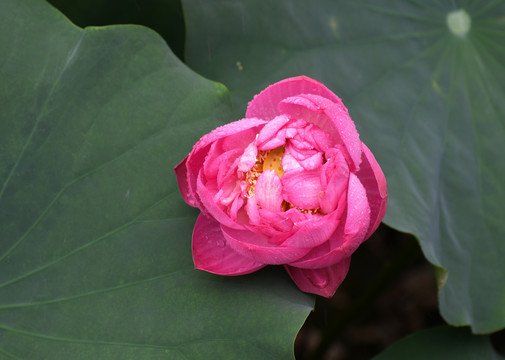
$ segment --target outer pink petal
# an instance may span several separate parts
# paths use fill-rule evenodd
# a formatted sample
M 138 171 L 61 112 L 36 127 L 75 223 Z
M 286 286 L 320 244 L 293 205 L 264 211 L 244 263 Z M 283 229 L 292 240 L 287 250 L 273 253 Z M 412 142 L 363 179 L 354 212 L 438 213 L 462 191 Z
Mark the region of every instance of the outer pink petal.
M 308 171 L 302 170 L 294 170 L 285 173 L 281 179 L 283 187 L 282 191 L 284 199 L 296 207 L 303 209 L 315 209 L 319 207 L 319 203 L 323 194 L 323 190 L 320 181 L 320 176 L 319 171 L 315 170 Z
M 279 105 L 279 111 L 290 115 L 294 118 L 300 118 L 316 125 L 331 135 L 336 144 L 343 144 L 351 161 L 350 166 L 351 170 L 359 169 L 361 158 L 361 142 L 354 123 L 350 117 L 346 108 L 341 102 L 337 103 L 331 101 L 321 96 L 309 94 L 301 94 L 294 97 L 284 99 Z
M 262 125 L 266 123 L 266 121 L 260 119 L 252 118 L 246 118 L 241 120 L 240 120 L 224 125 L 213 130 L 209 133 L 203 136 L 194 146 L 193 150 L 190 155 L 199 150 L 204 148 L 210 144 L 221 139 L 255 128 Z
M 329 298 L 333 296 L 347 274 L 350 264 L 350 256 L 340 262 L 329 267 L 313 269 L 302 269 L 286 265 L 285 267 L 288 273 L 299 288 L 300 290 Z
M 366 195 L 366 191 L 356 175 L 351 174 L 349 180 L 349 185 L 347 199 L 347 212 L 345 224 L 342 228 L 340 225 L 327 242 L 313 249 L 303 258 L 289 264 L 296 267 L 305 268 L 316 268 L 330 266 L 341 261 L 352 254 L 366 238 L 367 231 L 370 223 L 370 210 Z
M 278 103 L 285 98 L 294 96 L 300 94 L 314 94 L 322 96 L 336 102 L 342 101 L 331 91 L 321 83 L 306 76 L 300 76 L 283 80 L 271 85 L 254 97 L 254 98 L 249 104 L 246 113 L 246 118 L 260 118 L 266 120 L 270 120 L 280 114 L 277 107 Z
M 260 263 L 276 265 L 290 263 L 303 256 L 311 249 L 309 248 L 304 248 L 277 246 L 270 244 L 267 238 L 248 230 L 237 230 L 226 227 L 222 225 L 221 229 L 230 247 L 237 252 L 242 255 Z
M 225 239 L 221 231 L 219 223 L 213 219 L 201 213 L 196 222 L 193 234 L 192 243 L 193 259 L 196 269 L 203 270 L 212 273 L 222 275 L 241 275 L 253 272 L 265 266 L 265 265 L 240 255 L 230 248 Z
M 174 167 L 179 188 L 184 201 L 189 205 L 193 207 L 197 207 L 198 205 L 193 192 L 189 185 L 187 175 L 187 166 L 186 168 L 187 156 L 179 164 Z
M 332 147 L 326 154 L 327 161 L 323 166 L 321 170 L 321 183 L 324 190 L 324 194 L 320 202 L 320 208 L 323 213 L 329 213 L 335 210 L 338 206 L 340 200 L 347 190 L 349 173 L 347 163 L 340 151 Z
M 362 146 L 363 152 L 361 169 L 357 173 L 357 175 L 366 190 L 371 212 L 370 217 L 370 226 L 366 235 L 366 238 L 370 237 L 377 228 L 382 220 L 386 212 L 388 195 L 386 179 L 379 165 L 371 152 L 363 142 Z
M 275 172 L 271 170 L 266 170 L 261 173 L 257 180 L 255 187 L 255 193 L 258 204 L 263 208 L 272 211 L 280 211 L 283 200 L 281 192 L 282 189 L 281 180 Z

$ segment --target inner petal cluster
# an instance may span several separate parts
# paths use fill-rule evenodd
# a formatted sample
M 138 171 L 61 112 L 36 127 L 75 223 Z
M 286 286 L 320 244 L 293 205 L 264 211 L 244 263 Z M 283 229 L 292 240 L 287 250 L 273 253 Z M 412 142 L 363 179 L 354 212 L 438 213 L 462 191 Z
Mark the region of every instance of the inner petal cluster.
M 267 123 L 243 151 L 236 166 L 238 178 L 233 192 L 240 197 L 234 203 L 241 206 L 245 204 L 250 224 L 257 215 L 261 218 L 268 213 L 282 213 L 288 216 L 294 211 L 301 215 L 317 216 L 329 214 L 335 210 L 341 202 L 349 176 L 349 171 L 341 144 L 335 144 L 327 132 L 312 123 L 282 115 Z
M 282 158 L 284 154 L 285 150 L 284 146 L 281 146 L 275 149 L 266 151 L 259 151 L 256 158 L 256 162 L 253 166 L 245 175 L 245 179 L 248 184 L 247 193 L 247 197 L 250 198 L 255 195 L 255 187 L 259 176 L 266 170 L 272 170 L 281 178 L 284 173 L 284 170 L 282 166 Z

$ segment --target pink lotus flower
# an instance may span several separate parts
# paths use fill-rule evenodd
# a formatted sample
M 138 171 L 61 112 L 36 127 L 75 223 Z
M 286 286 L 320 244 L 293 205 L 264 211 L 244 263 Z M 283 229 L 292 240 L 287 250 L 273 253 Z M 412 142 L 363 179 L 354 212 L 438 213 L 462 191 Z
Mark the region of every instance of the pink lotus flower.
M 186 203 L 201 210 L 194 229 L 192 243 L 195 268 L 221 275 L 240 275 L 253 272 L 269 264 L 283 264 L 290 276 L 301 290 L 328 297 L 333 295 L 347 273 L 351 254 L 376 230 L 386 211 L 387 195 L 386 181 L 382 171 L 369 149 L 360 140 L 354 124 L 341 100 L 321 83 L 302 76 L 284 80 L 270 86 L 258 95 L 250 102 L 244 119 L 222 126 L 203 136 L 194 146 L 192 151 L 175 169 L 180 190 Z

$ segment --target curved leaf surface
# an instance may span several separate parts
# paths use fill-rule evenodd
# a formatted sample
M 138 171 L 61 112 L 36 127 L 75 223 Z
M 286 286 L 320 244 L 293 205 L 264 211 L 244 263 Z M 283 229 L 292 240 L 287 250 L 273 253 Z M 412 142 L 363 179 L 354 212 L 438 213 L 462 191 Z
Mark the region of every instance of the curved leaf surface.
M 184 0 L 187 28 L 187 61 L 195 69 L 209 78 L 223 82 L 230 90 L 237 115 L 242 113 L 248 99 L 268 84 L 289 76 L 304 74 L 320 80 L 342 97 L 356 123 L 362 139 L 372 150 L 386 174 L 389 192 L 388 211 L 384 222 L 395 228 L 414 234 L 420 239 L 424 253 L 432 263 L 447 270 L 448 278 L 440 294 L 441 313 L 448 322 L 455 325 L 470 324 L 476 333 L 486 333 L 505 327 L 505 221 L 505 164 L 500 153 L 505 139 L 505 4 L 504 0 L 490 1 L 345 0 L 337 1 L 324 0 L 314 3 L 299 0 L 267 1 Z
M 399 341 L 373 359 L 376 360 L 401 360 L 405 359 L 418 360 L 430 359 L 431 360 L 448 360 L 452 359 L 463 360 L 472 360 L 476 359 L 487 360 L 501 360 L 505 359 L 494 350 L 488 337 L 482 336 L 473 336 L 469 330 L 465 328 L 441 327 L 420 331 Z
M 270 268 L 249 276 L 233 278 L 220 277 L 193 270 L 190 241 L 196 213 L 181 200 L 172 167 L 189 152 L 192 145 L 203 133 L 231 119 L 228 93 L 223 86 L 203 79 L 183 65 L 155 32 L 139 26 L 120 26 L 79 29 L 44 2 L 36 0 L 7 0 L 0 3 L 0 261 L 0 359 L 159 359 L 288 358 L 293 356 L 293 340 L 311 308 L 313 299 L 297 290 L 282 270 Z

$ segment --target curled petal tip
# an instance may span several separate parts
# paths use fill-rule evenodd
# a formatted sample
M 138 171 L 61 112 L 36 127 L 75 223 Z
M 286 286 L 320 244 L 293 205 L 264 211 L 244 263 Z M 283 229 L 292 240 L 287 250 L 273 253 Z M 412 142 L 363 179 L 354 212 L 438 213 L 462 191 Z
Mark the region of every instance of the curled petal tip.
M 289 275 L 300 289 L 305 292 L 314 294 L 329 298 L 332 297 L 345 278 L 349 269 L 350 263 L 350 256 L 340 262 L 329 267 L 313 269 L 303 269 L 294 267 L 287 265 L 285 267 Z

